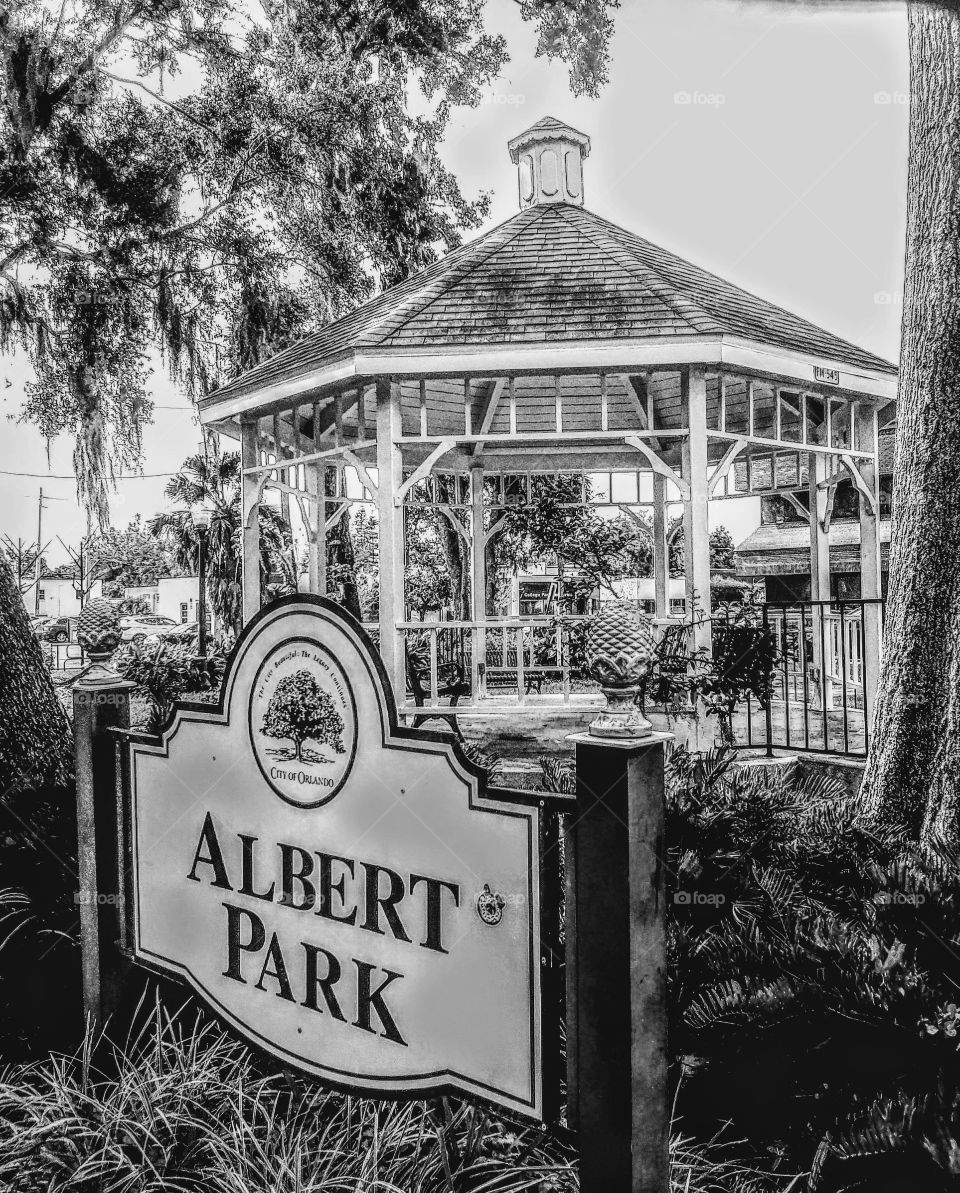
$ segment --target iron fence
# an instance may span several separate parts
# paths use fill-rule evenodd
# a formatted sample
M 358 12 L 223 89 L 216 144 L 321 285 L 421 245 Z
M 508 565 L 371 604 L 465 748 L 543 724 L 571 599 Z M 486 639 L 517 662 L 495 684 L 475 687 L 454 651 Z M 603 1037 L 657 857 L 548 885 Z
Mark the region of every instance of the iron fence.
M 828 601 L 767 602 L 763 606 L 763 620 L 777 641 L 778 653 L 773 675 L 771 698 L 763 704 L 748 698 L 745 710 L 744 745 L 765 748 L 769 757 L 775 748 L 865 758 L 869 745 L 868 713 L 879 677 L 871 668 L 865 642 L 873 634 L 878 644 L 882 641 L 883 599 L 877 598 Z

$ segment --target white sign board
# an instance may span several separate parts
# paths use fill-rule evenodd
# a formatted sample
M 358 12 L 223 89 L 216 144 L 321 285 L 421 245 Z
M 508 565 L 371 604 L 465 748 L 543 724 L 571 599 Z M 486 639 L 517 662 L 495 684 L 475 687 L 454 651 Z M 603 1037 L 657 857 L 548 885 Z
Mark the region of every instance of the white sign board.
M 161 740 L 137 739 L 130 744 L 130 922 L 135 960 L 182 977 L 243 1036 L 275 1056 L 337 1086 L 376 1095 L 447 1091 L 476 1096 L 534 1118 L 542 1117 L 538 808 L 486 799 L 477 774 L 449 738 L 397 727 L 393 701 L 380 661 L 357 624 L 321 598 L 297 597 L 277 603 L 248 626 L 227 669 L 221 708 L 181 707 Z

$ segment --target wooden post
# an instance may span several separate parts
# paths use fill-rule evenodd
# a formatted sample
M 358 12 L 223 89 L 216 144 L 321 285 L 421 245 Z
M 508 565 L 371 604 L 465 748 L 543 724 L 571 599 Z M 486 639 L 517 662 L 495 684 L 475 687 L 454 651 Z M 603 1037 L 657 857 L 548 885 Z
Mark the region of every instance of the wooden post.
M 682 409 L 686 415 L 688 432 L 682 447 L 682 474 L 689 487 L 689 495 L 684 501 L 683 510 L 686 617 L 693 618 L 692 647 L 710 654 L 712 645 L 709 526 L 709 488 L 707 470 L 706 382 L 704 368 L 691 366 L 681 370 L 681 387 Z M 697 699 L 694 706 L 693 717 L 687 727 L 686 745 L 692 751 L 704 750 L 712 744 L 710 728 L 703 702 Z
M 406 685 L 403 637 L 397 627 L 405 618 L 403 506 L 396 503 L 396 496 L 402 484 L 402 457 L 398 443 L 402 430 L 399 384 L 389 378 L 380 378 L 376 386 L 377 410 L 377 493 L 379 548 L 379 609 L 380 651 L 398 703 L 402 705 L 405 701 Z
M 568 1120 L 580 1143 L 580 1193 L 667 1193 L 669 1186 L 669 1130 L 664 823 L 664 743 L 671 735 L 655 734 L 637 741 L 602 740 L 580 733 L 571 739 L 576 743 L 577 805 L 565 828 L 567 997 Z
M 319 461 L 304 465 L 306 491 L 316 499 L 307 503 L 308 524 L 306 528 L 308 535 L 308 580 L 309 592 L 326 596 L 326 466 Z M 312 451 L 320 450 L 320 403 L 314 403 L 312 410 Z
M 808 484 L 810 519 L 810 596 L 812 601 L 831 601 L 831 584 L 829 542 L 829 531 L 825 527 L 830 501 L 829 489 L 819 487 L 829 477 L 831 468 L 836 466 L 835 458 L 821 453 L 809 453 L 808 468 Z M 822 707 L 826 710 L 833 708 L 833 682 L 830 676 L 830 643 L 828 606 L 813 605 L 811 621 L 814 664 L 818 671 Z M 824 734 L 828 732 L 824 722 Z
M 876 600 L 882 596 L 881 562 L 879 532 L 879 472 L 877 460 L 878 435 L 876 408 L 861 401 L 855 408 L 855 449 L 871 453 L 870 459 L 856 462 L 862 477 L 873 498 L 873 509 L 863 493 L 858 493 L 859 510 L 861 597 L 865 600 Z M 882 638 L 881 629 L 882 618 L 880 604 L 863 604 L 862 624 L 863 638 L 864 721 L 867 738 L 872 732 L 873 715 L 879 674 Z
M 121 745 L 112 728 L 130 728 L 130 690 L 136 686 L 102 665 L 94 665 L 88 675 L 77 681 L 73 692 L 78 834 L 78 900 L 80 917 L 82 985 L 85 1016 L 96 1031 L 118 1010 L 129 967 L 122 951 L 124 931 L 122 785 L 120 753 Z
M 681 385 L 683 409 L 687 416 L 688 435 L 683 442 L 682 461 L 683 476 L 690 488 L 690 496 L 684 503 L 683 517 L 686 601 L 689 617 L 696 599 L 698 614 L 697 624 L 694 634 L 694 645 L 709 650 L 711 643 L 711 612 L 709 522 L 709 494 L 707 468 L 706 384 L 703 367 L 688 367 L 681 371 Z
M 655 600 L 655 618 L 660 619 L 668 617 L 670 612 L 669 583 L 669 549 L 667 539 L 666 478 L 658 473 L 652 473 L 653 497 L 653 561 Z
M 241 487 L 242 537 L 242 618 L 245 624 L 259 612 L 261 603 L 260 582 L 259 477 L 243 474 Z M 258 420 L 252 419 L 241 423 L 241 469 L 254 468 L 260 465 Z
M 471 464 L 470 472 L 471 520 L 472 535 L 471 546 L 471 585 L 472 619 L 475 623 L 486 623 L 486 550 L 484 520 L 484 471 L 482 461 Z M 475 626 L 471 633 L 472 647 L 471 682 L 471 698 L 476 701 L 480 696 L 481 678 L 485 669 L 481 665 L 485 663 L 485 630 Z

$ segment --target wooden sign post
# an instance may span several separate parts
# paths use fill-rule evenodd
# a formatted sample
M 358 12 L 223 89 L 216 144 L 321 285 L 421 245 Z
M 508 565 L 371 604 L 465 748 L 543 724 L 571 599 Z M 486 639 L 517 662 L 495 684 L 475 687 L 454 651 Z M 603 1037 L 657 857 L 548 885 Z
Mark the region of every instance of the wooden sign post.
M 664 878 L 664 744 L 672 735 L 654 733 L 636 740 L 597 739 L 588 734 L 575 735 L 577 783 L 575 812 L 568 819 L 565 834 L 567 914 L 567 1026 L 568 1120 L 580 1143 L 580 1193 L 666 1193 L 669 1188 L 669 1110 L 667 1091 L 666 930 Z

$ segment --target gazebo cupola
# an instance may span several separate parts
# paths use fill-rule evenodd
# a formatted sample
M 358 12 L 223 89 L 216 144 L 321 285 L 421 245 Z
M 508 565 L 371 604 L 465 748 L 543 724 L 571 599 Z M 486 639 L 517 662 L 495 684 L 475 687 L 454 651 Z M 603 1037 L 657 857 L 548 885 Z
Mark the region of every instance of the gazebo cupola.
M 552 117 L 544 117 L 530 128 L 509 142 L 508 146 L 513 162 L 519 166 L 519 191 L 521 207 L 542 203 L 565 202 L 583 206 L 583 161 L 590 153 L 590 138 Z
M 709 498 L 779 492 L 809 520 L 813 597 L 830 598 L 827 527 L 837 480 L 848 475 L 860 493 L 862 595 L 879 595 L 877 516 L 877 427 L 892 418 L 897 376 L 894 365 L 604 219 L 583 206 L 583 160 L 591 149 L 588 136 L 547 117 L 508 143 L 519 172 L 521 209 L 508 220 L 200 400 L 201 422 L 242 441 L 245 619 L 260 609 L 258 506 L 266 489 L 278 490 L 283 509 L 301 518 L 309 541 L 311 591 L 327 592 L 326 536 L 350 507 L 362 501 L 376 505 L 380 554 L 378 622 L 380 649 L 401 704 L 407 701 L 406 644 L 416 635 L 428 702 L 441 704 L 444 668 L 452 653 L 462 660 L 470 688 L 459 707 L 477 707 L 507 674 L 520 704 L 528 700 L 526 676 L 531 668 L 556 676 L 555 699 L 568 700 L 570 674 L 564 636 L 550 620 L 499 616 L 487 600 L 486 562 L 508 506 L 535 501 L 545 475 L 573 477 L 582 502 L 641 520 L 652 534 L 657 618 L 668 621 L 668 514 L 683 509 L 686 608 L 700 611 L 694 637 L 704 649 L 710 646 L 710 570 L 708 507 Z M 405 593 L 404 551 L 407 510 L 431 508 L 457 531 L 470 572 L 469 599 L 457 620 L 428 624 L 412 621 Z M 865 628 L 865 651 L 879 651 L 879 622 Z

